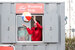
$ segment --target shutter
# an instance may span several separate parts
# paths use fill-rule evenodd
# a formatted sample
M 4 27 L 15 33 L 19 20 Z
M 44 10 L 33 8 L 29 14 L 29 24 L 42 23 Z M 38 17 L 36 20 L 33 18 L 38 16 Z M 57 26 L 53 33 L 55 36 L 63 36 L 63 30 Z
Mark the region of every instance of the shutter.
M 57 8 L 57 4 L 51 4 L 53 3 L 49 4 L 45 4 L 44 6 L 44 10 L 43 23 L 43 38 L 44 42 L 58 42 L 58 19 Z
M 12 10 L 14 11 L 14 9 L 15 8 L 13 3 L 13 7 L 11 7 L 11 4 L 4 3 L 3 2 L 2 7 L 1 20 L 1 43 L 15 43 L 16 39 L 15 34 L 16 36 L 15 29 L 15 12 L 13 13 L 11 13 L 11 8 L 13 8 Z

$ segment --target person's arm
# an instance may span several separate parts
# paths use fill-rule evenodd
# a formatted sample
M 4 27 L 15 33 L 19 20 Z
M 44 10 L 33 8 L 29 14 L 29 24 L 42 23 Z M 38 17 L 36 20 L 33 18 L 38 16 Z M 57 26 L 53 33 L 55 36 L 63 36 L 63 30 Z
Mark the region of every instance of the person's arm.
M 32 18 L 35 23 L 37 23 L 36 18 L 36 16 L 33 17 L 35 18 Z
M 29 28 L 24 24 L 21 24 L 25 27 L 26 27 L 27 30 L 29 34 L 32 34 L 33 32 L 33 30 Z
M 41 28 L 42 30 L 42 26 L 36 21 L 36 17 L 34 15 L 33 21 L 36 23 L 37 27 Z
M 33 30 L 27 27 L 26 28 L 29 34 L 33 34 Z
M 37 27 L 41 28 L 42 30 L 42 26 L 37 22 L 36 23 Z

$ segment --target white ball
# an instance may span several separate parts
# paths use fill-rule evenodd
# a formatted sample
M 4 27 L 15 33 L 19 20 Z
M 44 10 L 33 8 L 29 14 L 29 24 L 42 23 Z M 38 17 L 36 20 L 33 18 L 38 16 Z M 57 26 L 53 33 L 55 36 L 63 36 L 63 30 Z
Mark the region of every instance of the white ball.
M 22 20 L 25 21 L 30 21 L 32 17 L 31 18 L 31 13 L 27 12 L 24 12 L 22 15 Z

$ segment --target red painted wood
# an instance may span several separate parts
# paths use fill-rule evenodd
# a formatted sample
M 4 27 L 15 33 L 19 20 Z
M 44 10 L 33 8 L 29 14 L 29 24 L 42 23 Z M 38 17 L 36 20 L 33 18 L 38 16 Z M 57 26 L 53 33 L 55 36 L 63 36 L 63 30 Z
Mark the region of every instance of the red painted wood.
M 12 47 L 4 46 L 0 46 L 0 50 L 14 50 L 14 48 Z

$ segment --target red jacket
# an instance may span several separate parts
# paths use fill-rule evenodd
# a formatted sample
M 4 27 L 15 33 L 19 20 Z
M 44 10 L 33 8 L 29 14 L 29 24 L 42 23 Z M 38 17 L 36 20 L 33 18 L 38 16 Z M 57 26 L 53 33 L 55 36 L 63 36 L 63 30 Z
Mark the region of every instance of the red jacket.
M 37 21 L 36 26 L 37 24 L 37 28 L 33 27 L 31 29 L 27 28 L 28 33 L 32 35 L 31 38 L 32 41 L 41 41 L 42 39 L 42 27 Z

